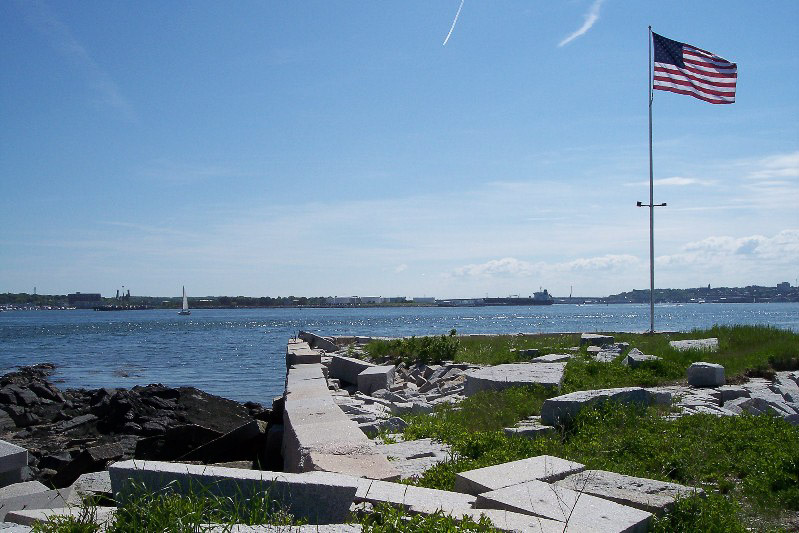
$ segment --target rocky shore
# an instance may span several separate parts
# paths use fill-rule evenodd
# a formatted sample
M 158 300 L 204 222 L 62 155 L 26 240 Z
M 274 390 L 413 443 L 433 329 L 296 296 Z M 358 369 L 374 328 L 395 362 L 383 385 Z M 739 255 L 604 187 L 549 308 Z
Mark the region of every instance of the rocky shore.
M 60 389 L 49 379 L 55 368 L 54 364 L 44 363 L 22 368 L 0 377 L 0 438 L 29 450 L 29 460 L 23 481 L 35 480 L 54 487 L 68 487 L 82 474 L 104 470 L 110 462 L 134 458 L 154 460 L 183 460 L 204 463 L 227 463 L 250 468 L 256 465 L 279 467 L 279 457 L 268 458 L 264 452 L 267 432 L 273 420 L 271 409 L 252 402 L 243 404 L 206 393 L 193 387 L 172 388 L 157 384 L 124 389 Z

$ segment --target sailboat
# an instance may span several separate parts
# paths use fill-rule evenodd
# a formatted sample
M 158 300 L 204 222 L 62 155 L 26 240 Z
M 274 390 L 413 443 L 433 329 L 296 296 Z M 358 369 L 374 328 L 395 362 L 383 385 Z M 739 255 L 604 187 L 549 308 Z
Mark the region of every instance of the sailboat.
M 182 307 L 181 311 L 179 311 L 178 315 L 190 315 L 191 313 L 189 309 L 188 308 L 188 302 L 185 290 L 185 286 L 183 286 L 183 292 Z

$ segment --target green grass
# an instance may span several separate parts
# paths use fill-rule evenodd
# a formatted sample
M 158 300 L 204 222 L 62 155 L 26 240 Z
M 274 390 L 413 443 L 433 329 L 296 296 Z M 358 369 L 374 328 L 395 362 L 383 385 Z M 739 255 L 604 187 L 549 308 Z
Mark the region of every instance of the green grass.
M 214 494 L 210 487 L 191 486 L 188 494 L 181 494 L 168 488 L 159 492 L 150 492 L 141 487 L 133 487 L 117 510 L 116 515 L 103 531 L 110 533 L 125 533 L 129 532 L 154 533 L 172 532 L 179 533 L 192 533 L 207 529 L 209 524 L 217 524 L 226 527 L 238 524 L 254 525 L 267 524 L 282 526 L 297 524 L 293 517 L 271 499 L 269 487 L 248 496 L 240 494 L 235 497 L 225 497 Z M 33 531 L 39 533 L 91 533 L 102 530 L 95 524 L 96 510 L 93 501 L 87 501 L 81 508 L 81 514 L 76 517 L 55 517 L 49 521 L 35 524 Z
M 554 436 L 531 439 L 506 435 L 487 424 L 484 429 L 474 429 L 472 421 L 473 410 L 487 404 L 519 404 L 519 391 L 510 390 L 490 395 L 507 397 L 464 402 L 461 411 L 443 410 L 435 416 L 414 417 L 406 431 L 406 438 L 433 437 L 453 445 L 454 460 L 436 466 L 415 482 L 422 486 L 452 491 L 456 472 L 478 468 L 544 454 L 570 459 L 585 464 L 588 468 L 607 470 L 629 475 L 680 483 L 705 489 L 712 498 L 700 501 L 682 503 L 666 520 L 703 523 L 722 512 L 730 530 L 737 530 L 748 516 L 778 520 L 781 513 L 799 510 L 799 428 L 781 419 L 764 416 L 717 417 L 709 415 L 695 415 L 668 421 L 659 410 L 609 404 L 581 412 L 573 424 Z M 742 502 L 741 508 L 734 502 Z

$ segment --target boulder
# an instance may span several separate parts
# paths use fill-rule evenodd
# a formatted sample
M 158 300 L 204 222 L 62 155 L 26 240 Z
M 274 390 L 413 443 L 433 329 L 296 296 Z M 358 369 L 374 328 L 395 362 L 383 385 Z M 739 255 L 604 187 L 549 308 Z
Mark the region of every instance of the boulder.
M 689 385 L 697 387 L 718 387 L 725 384 L 725 374 L 724 367 L 718 364 L 703 362 L 694 362 L 687 370 L 687 377 Z
M 554 353 L 536 357 L 530 361 L 533 363 L 551 363 L 566 362 L 575 356 L 572 354 L 556 354 Z

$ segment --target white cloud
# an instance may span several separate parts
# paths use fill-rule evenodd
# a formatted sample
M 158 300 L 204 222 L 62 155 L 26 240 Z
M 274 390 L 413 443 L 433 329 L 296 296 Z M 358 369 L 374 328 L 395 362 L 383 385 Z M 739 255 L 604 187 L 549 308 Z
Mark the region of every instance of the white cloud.
M 747 176 L 752 179 L 794 178 L 799 178 L 799 151 L 791 153 L 782 154 L 766 157 L 756 162 L 755 167 Z
M 502 277 L 514 277 L 521 278 L 541 275 L 545 273 L 549 275 L 554 273 L 611 271 L 622 269 L 640 264 L 639 259 L 631 255 L 610 255 L 585 258 L 579 258 L 568 262 L 550 263 L 542 262 L 532 263 L 511 257 L 492 260 L 479 264 L 471 264 L 456 268 L 450 273 L 454 277 L 477 277 L 481 278 Z
M 654 186 L 685 186 L 694 185 L 707 186 L 714 185 L 716 182 L 709 180 L 702 180 L 694 178 L 688 178 L 680 176 L 674 176 L 674 177 L 655 179 L 653 182 Z M 650 185 L 648 180 L 644 181 L 626 183 L 625 186 L 633 186 L 637 187 Z
M 586 33 L 597 21 L 599 17 L 600 8 L 604 0 L 595 0 L 584 16 L 585 19 L 583 25 L 577 30 L 562 40 L 558 45 L 558 47 L 562 47 L 570 42 Z
M 712 236 L 699 241 L 689 243 L 683 246 L 681 251 L 675 254 L 659 256 L 656 260 L 657 264 L 665 266 L 684 266 L 700 264 L 709 265 L 719 265 L 725 263 L 736 263 L 741 260 L 766 261 L 780 265 L 799 265 L 799 229 L 786 229 L 771 237 L 760 235 L 754 235 L 741 237 L 723 236 Z

